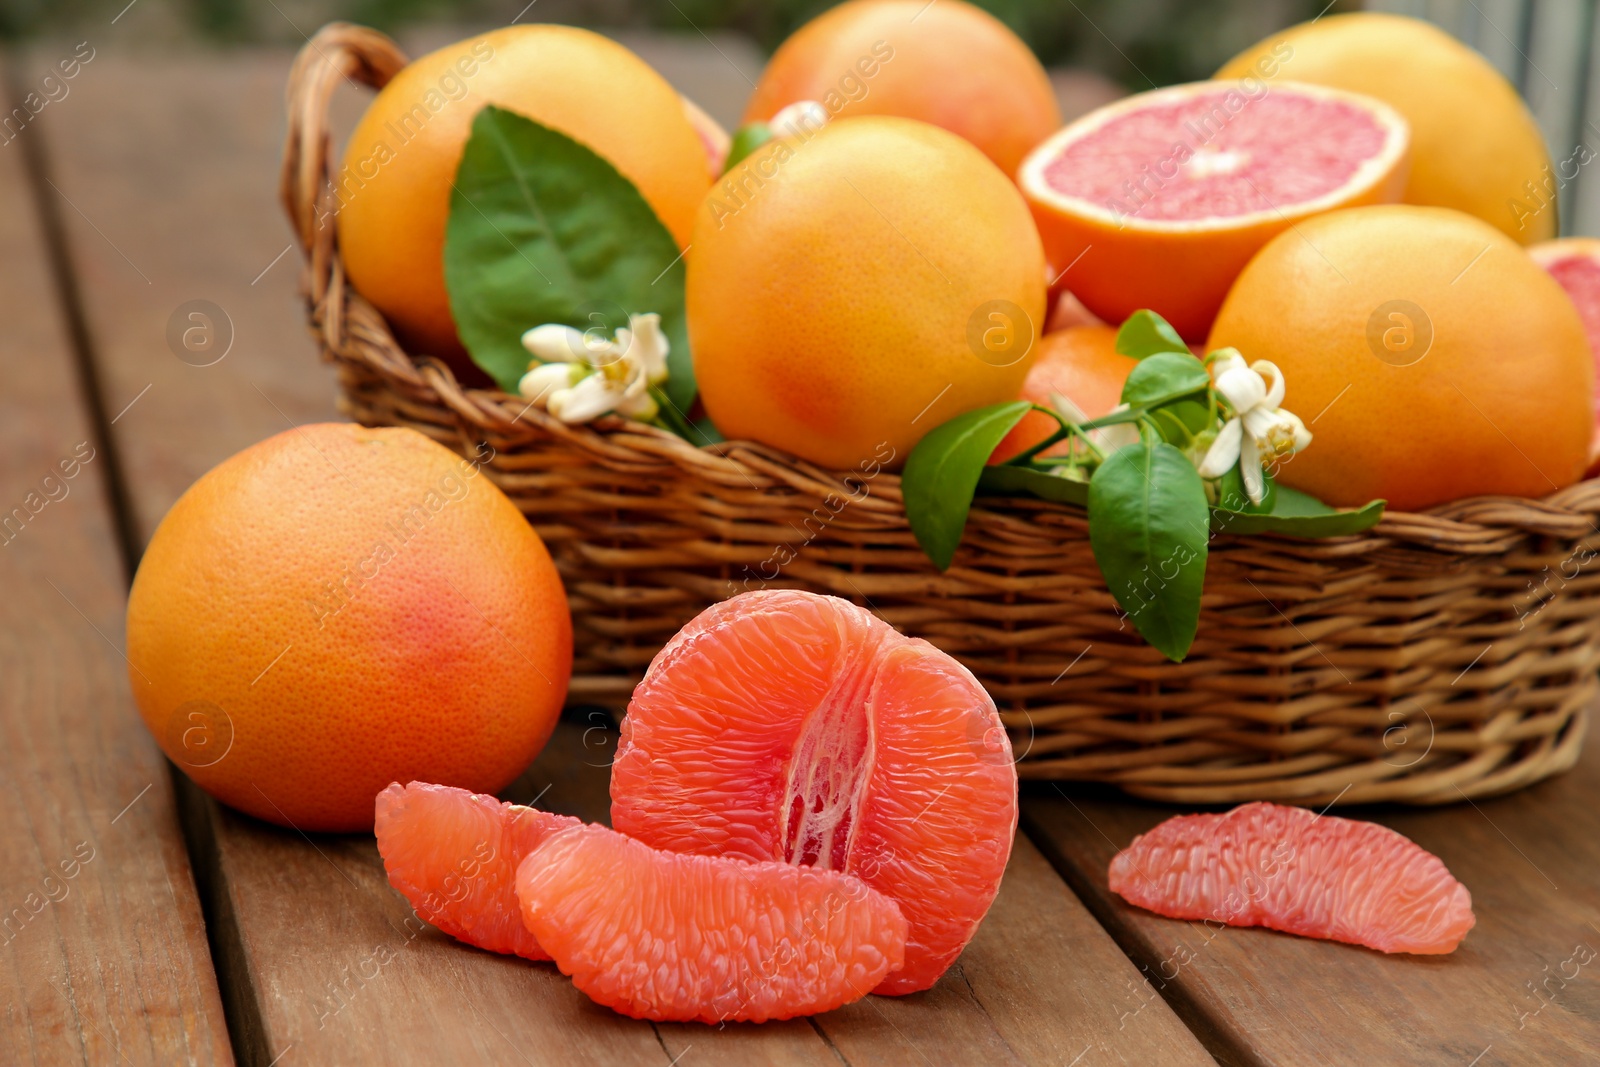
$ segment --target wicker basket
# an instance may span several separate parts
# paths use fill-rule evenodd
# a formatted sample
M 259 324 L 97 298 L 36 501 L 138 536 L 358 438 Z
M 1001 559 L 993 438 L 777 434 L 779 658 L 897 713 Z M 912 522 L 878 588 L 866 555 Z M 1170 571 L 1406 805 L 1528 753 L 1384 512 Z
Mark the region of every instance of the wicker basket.
M 1184 664 L 1168 663 L 1124 624 L 1091 556 L 1082 510 L 1030 499 L 980 498 L 953 567 L 938 574 L 911 537 L 895 475 L 827 472 L 760 444 L 736 442 L 698 449 L 665 432 L 617 419 L 567 427 L 504 392 L 464 388 L 445 365 L 402 352 L 379 313 L 346 284 L 333 227 L 327 101 L 341 79 L 381 87 L 406 61 L 389 39 L 371 30 L 335 23 L 306 45 L 293 68 L 282 195 L 307 259 L 303 279 L 314 334 L 339 373 L 343 410 L 363 424 L 409 426 L 467 455 L 486 443 L 495 451 L 485 469 L 529 517 L 557 560 L 571 600 L 577 650 L 572 699 L 621 707 L 658 647 L 704 606 L 750 587 L 791 585 L 847 597 L 957 656 L 987 685 L 1010 729 L 1022 777 L 1107 781 L 1140 796 L 1190 804 L 1266 799 L 1305 804 L 1393 801 L 1433 804 L 1506 792 L 1570 768 L 1577 759 L 1600 668 L 1600 576 L 1587 564 L 1599 546 L 1600 479 L 1540 499 L 1468 499 L 1421 514 L 1389 513 L 1372 533 L 1312 543 L 1272 537 L 1219 537 L 1211 547 L 1198 639 Z

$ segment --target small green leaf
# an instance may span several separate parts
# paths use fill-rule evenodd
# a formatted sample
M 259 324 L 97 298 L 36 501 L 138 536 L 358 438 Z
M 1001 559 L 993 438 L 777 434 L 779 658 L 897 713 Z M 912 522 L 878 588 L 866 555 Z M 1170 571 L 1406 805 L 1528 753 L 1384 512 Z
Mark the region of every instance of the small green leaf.
M 693 443 L 701 445 L 724 443 L 727 439 L 715 425 L 709 416 L 705 416 L 693 424 L 694 434 L 689 438 Z
M 1115 349 L 1118 353 L 1140 359 L 1159 353 L 1190 353 L 1189 347 L 1165 319 L 1151 310 L 1142 309 L 1133 313 L 1119 328 L 1115 342 Z
M 1223 511 L 1247 514 L 1267 514 L 1272 512 L 1276 502 L 1278 487 L 1269 473 L 1262 471 L 1265 490 L 1262 503 L 1258 505 L 1250 500 L 1244 483 L 1240 466 L 1236 463 L 1218 482 L 1218 499 L 1215 507 Z
M 962 536 L 976 487 L 996 446 L 1032 407 L 1031 402 L 1018 400 L 967 412 L 933 429 L 912 449 L 902 473 L 902 491 L 907 517 L 919 544 L 942 572 L 949 567 Z
M 1194 394 L 1209 388 L 1210 378 L 1203 362 L 1188 353 L 1163 352 L 1150 355 L 1133 368 L 1123 387 L 1121 400 L 1132 408 L 1151 407 Z
M 1234 535 L 1275 534 L 1309 539 L 1352 535 L 1370 529 L 1382 519 L 1386 501 L 1375 500 L 1358 509 L 1334 509 L 1309 495 L 1278 484 L 1272 512 L 1265 514 L 1251 514 L 1217 508 L 1211 512 L 1212 529 L 1217 533 Z
M 729 150 L 724 166 L 724 174 L 764 144 L 772 140 L 773 134 L 767 123 L 758 121 L 746 124 L 738 128 L 731 141 Z
M 1121 448 L 1098 467 L 1091 480 L 1088 497 L 1090 545 L 1109 588 L 1143 637 L 1171 660 L 1182 661 L 1196 634 L 1209 537 L 1205 488 L 1192 463 L 1177 449 L 1162 441 L 1147 441 Z
M 1058 476 L 1033 468 L 1018 466 L 996 465 L 983 468 L 978 483 L 978 490 L 986 494 L 999 495 L 1025 494 L 1049 501 L 1086 506 L 1088 501 L 1088 483 Z
M 443 256 L 446 282 L 458 331 L 473 360 L 512 393 L 531 359 L 519 341 L 524 330 L 546 323 L 561 323 L 583 329 L 599 326 L 609 334 L 635 313 L 658 312 L 670 346 L 665 394 L 682 413 L 690 408 L 696 393 L 685 324 L 683 258 L 674 239 L 636 188 L 601 156 L 566 135 L 511 112 L 488 105 L 477 113 L 455 177 Z

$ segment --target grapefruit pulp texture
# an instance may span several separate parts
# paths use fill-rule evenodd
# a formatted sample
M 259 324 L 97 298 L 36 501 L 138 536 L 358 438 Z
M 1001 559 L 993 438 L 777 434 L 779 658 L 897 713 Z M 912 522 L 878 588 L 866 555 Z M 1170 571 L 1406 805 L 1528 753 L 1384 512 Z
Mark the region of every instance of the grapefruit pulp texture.
M 1302 809 L 1256 801 L 1223 813 L 1174 816 L 1137 838 L 1110 861 L 1109 887 L 1130 903 L 1172 918 L 1213 921 L 1238 926 L 1261 926 L 1290 933 L 1366 946 L 1386 953 L 1441 954 L 1452 952 L 1475 923 L 1469 892 L 1435 856 L 1393 830 L 1370 822 L 1318 815 Z
M 819 868 L 852 874 L 897 902 L 909 926 L 903 969 L 889 973 L 874 991 L 897 995 L 929 988 L 960 953 L 996 895 L 1017 822 L 1017 782 L 1009 741 L 991 699 L 964 666 L 923 640 L 906 638 L 865 610 L 838 598 L 782 589 L 737 595 L 702 612 L 657 654 L 631 700 L 611 774 L 612 819 L 615 829 L 649 845 L 671 851 Z
M 1088 309 L 1109 322 L 1120 322 L 1140 307 L 1156 310 L 1188 340 L 1203 339 L 1231 283 L 1258 248 L 1303 218 L 1340 208 L 1399 200 L 1409 168 L 1409 131 L 1400 113 L 1373 98 L 1306 85 L 1239 81 L 1194 83 L 1142 93 L 1105 106 L 1066 126 L 1028 155 L 1018 179 L 1036 219 L 1049 263 L 1072 265 L 1071 291 Z
M 1584 476 L 1592 477 L 1600 473 L 1600 240 L 1586 237 L 1571 237 L 1546 242 L 1529 247 L 1528 252 L 1559 284 L 1571 300 L 1583 325 L 1596 366 L 1595 410 L 1597 418 L 1595 435 L 1590 444 L 1589 463 Z
M 578 987 L 596 1001 L 629 1016 L 664 1021 L 764 1021 L 826 1011 L 861 998 L 900 966 L 905 956 L 907 923 L 894 901 L 847 874 L 778 862 L 748 863 L 738 859 L 679 854 L 655 849 L 603 827 L 585 824 L 552 834 L 521 863 L 515 882 L 524 921 Z
M 448 786 L 412 782 L 405 786 L 393 782 L 376 796 L 374 833 L 390 884 L 412 904 L 418 916 L 453 937 L 486 950 L 540 960 L 550 959 L 523 921 L 513 885 L 518 865 L 543 839 L 564 828 L 581 825 L 581 820 L 499 801 L 494 797 Z

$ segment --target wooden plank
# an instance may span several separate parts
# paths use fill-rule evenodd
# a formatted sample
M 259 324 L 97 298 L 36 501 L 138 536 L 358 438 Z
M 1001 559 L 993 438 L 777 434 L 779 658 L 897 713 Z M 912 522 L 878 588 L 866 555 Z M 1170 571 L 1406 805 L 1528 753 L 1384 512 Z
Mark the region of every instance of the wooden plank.
M 1163 1005 L 1123 1029 L 1112 1005 L 1137 976 L 1132 966 L 1027 841 L 1020 842 L 1000 899 L 962 962 L 932 992 L 907 998 L 875 998 L 821 1018 L 760 1027 L 648 1026 L 594 1007 L 551 968 L 466 950 L 430 929 L 418 934 L 409 909 L 385 884 L 371 837 L 308 839 L 253 822 L 194 795 L 193 804 L 226 986 L 237 996 L 236 1026 L 244 1061 L 261 1064 L 308 1054 L 315 1062 L 412 1064 L 516 1061 L 507 1044 L 549 1062 L 860 1063 L 1073 1062 L 1087 1047 L 1103 1050 L 1078 1062 L 1209 1063 L 1203 1049 Z M 167 506 L 190 481 L 231 451 L 293 423 L 327 417 L 332 375 L 316 365 L 293 299 L 291 264 L 282 262 L 250 286 L 260 252 L 287 238 L 271 193 L 287 54 L 244 54 L 159 67 L 104 58 L 51 131 L 62 191 L 85 216 L 71 224 L 72 245 L 95 278 L 89 310 L 106 379 L 130 389 L 157 383 L 113 432 L 126 458 L 135 537 L 142 544 Z M 600 720 L 564 724 L 555 743 L 508 796 L 602 821 L 606 816 L 610 733 Z M 213 367 L 189 367 L 167 351 L 149 308 L 196 294 L 226 307 L 239 325 L 236 349 Z M 170 160 L 181 153 L 185 175 L 173 175 Z M 195 84 L 207 86 L 203 102 L 191 99 Z M 187 196 L 180 213 L 166 202 Z
M 1023 816 L 1052 860 L 1149 977 L 1224 1064 L 1403 1063 L 1417 1066 L 1592 1063 L 1600 1041 L 1600 966 L 1580 964 L 1600 947 L 1600 747 L 1591 742 L 1573 772 L 1509 797 L 1439 809 L 1380 808 L 1349 813 L 1393 827 L 1440 857 L 1472 893 L 1478 924 L 1455 954 L 1443 957 L 1388 956 L 1361 948 L 1300 938 L 1258 929 L 1209 930 L 1206 926 L 1165 919 L 1129 906 L 1108 891 L 1105 870 L 1114 851 L 1173 812 L 1081 791 L 1046 788 L 1026 799 Z
M 5 1063 L 226 1064 L 232 1057 L 199 903 L 178 821 L 169 769 L 136 714 L 121 653 L 125 574 L 106 501 L 107 457 L 82 406 L 69 338 L 24 162 L 39 131 L 22 127 L 0 150 L 0 354 L 6 382 L 0 394 L 0 749 L 0 1058 Z

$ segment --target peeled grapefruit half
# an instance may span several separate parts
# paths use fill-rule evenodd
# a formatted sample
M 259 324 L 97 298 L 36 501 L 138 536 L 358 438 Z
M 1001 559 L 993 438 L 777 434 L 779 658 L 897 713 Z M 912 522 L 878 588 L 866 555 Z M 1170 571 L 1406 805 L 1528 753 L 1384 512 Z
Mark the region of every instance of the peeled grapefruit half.
M 1570 237 L 1529 246 L 1528 252 L 1562 287 L 1575 305 L 1583 325 L 1596 362 L 1597 380 L 1595 401 L 1597 420 L 1600 420 L 1600 239 L 1585 237 Z M 1591 442 L 1589 465 L 1586 476 L 1592 477 L 1600 472 L 1600 425 L 1597 425 L 1595 439 Z
M 774 861 L 760 862 L 659 851 L 598 825 L 568 828 L 548 838 L 525 859 L 517 872 L 516 889 L 525 922 L 575 984 L 594 1000 L 632 1017 L 664 1021 L 765 1021 L 830 1010 L 863 997 L 903 963 L 908 924 L 893 900 L 849 875 Z
M 925 641 L 906 638 L 871 613 L 837 598 L 786 589 L 741 594 L 701 612 L 657 654 L 631 700 L 611 774 L 612 818 L 615 829 L 659 849 L 845 871 L 896 901 L 909 924 L 904 966 L 877 985 L 878 993 L 905 994 L 932 986 L 971 937 L 995 896 L 1011 847 L 1017 819 L 1017 782 L 1010 744 L 991 699 L 967 669 Z
M 1373 823 L 1318 815 L 1301 808 L 1259 802 L 1246 804 L 1226 813 L 1177 816 L 1140 835 L 1110 861 L 1109 887 L 1132 904 L 1172 918 L 1212 921 L 1237 926 L 1262 926 L 1299 935 L 1366 946 L 1388 953 L 1441 954 L 1452 952 L 1475 924 L 1470 894 L 1438 858 L 1395 831 Z
M 1368 96 L 1297 83 L 1249 79 L 1185 84 L 1138 94 L 1101 108 L 1069 124 L 1035 149 L 1022 164 L 1018 180 L 1036 218 L 1049 263 L 1071 264 L 1071 290 L 1089 310 L 1109 322 L 1120 322 L 1139 307 L 1157 310 L 1189 341 L 1203 339 L 1231 283 L 1258 248 L 1300 219 L 1338 208 L 1399 200 L 1409 171 L 1409 129 L 1398 111 Z
M 581 820 L 499 801 L 494 797 L 448 786 L 412 782 L 405 786 L 393 782 L 376 796 L 375 833 L 390 884 L 412 904 L 418 916 L 456 939 L 494 952 L 511 953 L 537 960 L 551 959 L 522 921 L 513 883 L 519 862 L 543 839 L 559 829 L 581 825 Z

